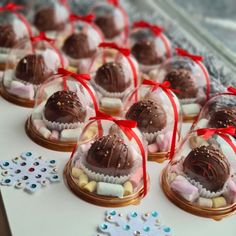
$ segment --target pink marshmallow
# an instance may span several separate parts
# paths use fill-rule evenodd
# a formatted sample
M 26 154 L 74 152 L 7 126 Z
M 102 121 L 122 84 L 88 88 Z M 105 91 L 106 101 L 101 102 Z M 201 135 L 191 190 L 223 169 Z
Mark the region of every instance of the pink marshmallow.
M 187 179 L 182 176 L 178 175 L 180 176 L 175 177 L 177 178 L 172 182 L 171 181 L 171 186 L 172 190 L 178 193 L 185 199 L 188 201 L 192 202 L 196 200 L 199 196 L 199 195 L 197 187 L 193 186 Z
M 144 168 L 140 167 L 129 180 L 135 188 L 136 187 L 140 184 L 140 182 L 143 177 L 143 169 Z
M 24 84 L 17 81 L 13 81 L 11 84 L 11 86 L 9 90 L 9 93 L 13 94 L 26 99 L 33 100 L 34 98 L 34 94 L 35 96 L 33 85 L 24 85 Z
M 226 198 L 228 202 L 232 203 L 236 202 L 236 185 L 234 181 L 230 179 L 227 186 L 227 190 L 228 190 L 224 195 Z
M 148 145 L 148 152 L 151 153 L 156 153 L 158 151 L 158 147 L 156 143 L 155 143 Z
M 172 132 L 170 131 L 165 134 L 159 135 L 158 135 L 156 139 L 156 141 L 159 151 L 164 152 L 169 151 L 170 149 L 172 138 Z
M 55 130 L 53 130 L 50 136 L 50 139 L 53 140 L 59 140 L 59 132 Z
M 45 122 L 44 124 L 43 120 L 39 119 L 33 119 L 33 124 L 36 129 L 37 130 L 38 130 L 42 127 L 45 127 Z

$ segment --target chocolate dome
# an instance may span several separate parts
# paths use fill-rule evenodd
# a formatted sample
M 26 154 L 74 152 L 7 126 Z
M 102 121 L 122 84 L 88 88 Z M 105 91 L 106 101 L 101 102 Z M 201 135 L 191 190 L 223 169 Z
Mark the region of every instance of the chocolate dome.
M 95 20 L 95 24 L 100 28 L 104 35 L 106 39 L 111 39 L 119 35 L 122 31 L 122 29 L 117 29 L 117 26 L 115 22 L 114 16 L 110 14 L 106 14 L 106 15 L 97 16 Z
M 87 164 L 90 169 L 98 173 L 101 173 L 105 175 L 118 176 L 128 175 L 133 167 L 133 158 L 126 144 L 124 144 L 123 140 L 118 137 L 119 136 L 113 135 L 107 135 L 95 141 L 91 146 L 88 152 L 86 159 Z
M 96 52 L 96 48 L 90 48 L 90 47 L 87 34 L 81 33 L 74 33 L 68 37 L 65 41 L 62 49 L 64 52 L 65 53 L 72 58 L 76 59 L 87 58 L 92 57 Z
M 138 102 L 133 104 L 129 109 L 126 115 L 127 120 L 128 119 L 135 120 L 137 123 L 138 128 L 143 132 L 148 133 L 153 133 L 161 130 L 166 126 L 167 122 L 167 117 L 165 111 L 161 105 L 151 100 L 142 100 Z
M 190 178 L 200 183 L 205 189 L 215 192 L 222 189 L 230 174 L 230 169 L 229 164 L 225 156 L 217 149 L 212 146 L 202 146 L 192 150 L 188 155 L 184 161 L 183 166 L 184 173 Z
M 105 90 L 109 92 L 123 92 L 130 86 L 131 82 L 129 78 L 126 78 L 126 76 L 124 72 L 122 64 L 119 63 L 109 62 L 101 66 L 97 71 L 95 76 L 95 80 L 96 84 L 100 86 Z
M 44 109 L 44 117 L 48 120 L 53 122 L 53 121 L 61 123 L 69 123 L 84 122 L 86 117 L 86 111 L 84 107 L 82 105 L 76 93 L 69 91 L 59 91 L 55 93 L 48 99 Z
M 161 63 L 162 62 L 162 58 L 158 56 L 158 53 L 156 49 L 155 42 L 154 40 L 147 40 L 143 41 L 139 41 L 135 43 L 131 50 L 131 52 L 140 64 L 147 65 L 156 65 Z
M 12 26 L 13 25 L 0 25 L 0 47 L 11 48 L 15 46 L 17 42 L 16 35 Z
M 16 78 L 33 84 L 38 85 L 42 83 L 49 78 L 49 77 L 52 73 L 48 71 L 48 69 L 44 61 L 44 60 L 43 56 L 40 55 L 30 54 L 21 59 L 18 63 L 16 68 L 15 73 Z
M 183 69 L 173 69 L 166 74 L 165 81 L 169 81 L 171 84 L 171 88 L 181 91 L 178 93 L 175 94 L 179 97 L 177 98 L 183 99 L 196 98 L 198 93 L 198 88 L 192 75 L 191 71 L 190 71 Z
M 49 8 L 43 8 L 41 9 L 37 12 L 36 13 L 34 17 L 34 21 L 33 23 L 38 30 L 42 32 L 51 31 L 59 31 L 64 29 L 65 27 L 65 22 L 56 22 L 55 11 L 55 9 L 51 7 L 47 7 Z
M 236 107 L 226 107 L 217 110 L 211 113 L 210 119 L 209 122 L 209 126 L 215 128 L 225 128 L 229 126 L 233 126 L 236 127 Z

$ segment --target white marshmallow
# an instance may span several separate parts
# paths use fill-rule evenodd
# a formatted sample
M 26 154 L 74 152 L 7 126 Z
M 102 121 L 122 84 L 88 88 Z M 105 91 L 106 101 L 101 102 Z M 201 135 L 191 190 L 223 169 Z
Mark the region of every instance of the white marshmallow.
M 122 106 L 122 103 L 120 99 L 116 98 L 111 98 L 105 97 L 101 99 L 101 105 L 102 107 L 115 108 L 119 108 L 119 110 Z
M 11 84 L 14 72 L 12 71 L 14 70 L 5 70 L 3 77 L 3 83 L 5 87 L 9 87 Z
M 44 138 L 48 139 L 51 135 L 51 131 L 45 127 L 41 127 L 39 130 L 39 132 Z
M 81 133 L 81 128 L 76 128 L 78 129 L 64 129 L 61 133 L 61 140 L 64 141 L 73 141 L 77 140 Z
M 193 104 L 183 104 L 182 106 L 183 114 L 186 115 L 198 114 L 200 112 L 201 108 L 201 107 L 200 105 L 196 103 L 191 103 Z

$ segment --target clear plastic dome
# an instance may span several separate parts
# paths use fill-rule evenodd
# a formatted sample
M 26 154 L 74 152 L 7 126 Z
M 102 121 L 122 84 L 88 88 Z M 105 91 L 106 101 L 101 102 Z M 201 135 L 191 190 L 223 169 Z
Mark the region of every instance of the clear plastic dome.
M 125 103 L 123 116 L 127 119 L 135 120 L 137 122 L 137 126 L 140 130 L 144 138 L 148 144 L 148 160 L 153 161 L 162 162 L 170 158 L 173 154 L 181 139 L 182 113 L 180 104 L 178 99 L 168 86 L 164 84 L 159 84 L 149 80 L 144 80 L 142 85 L 137 89 L 132 92 L 127 97 Z
M 70 18 L 72 26 L 72 31 L 70 35 L 63 41 L 61 49 L 63 53 L 66 57 L 68 59 L 69 63 L 70 70 L 79 73 L 88 73 L 89 70 L 94 57 L 96 57 L 97 49 L 98 51 L 98 46 L 104 39 L 102 32 L 100 30 L 93 22 L 94 15 L 84 15 L 86 16 L 71 15 Z
M 234 88 L 228 88 L 229 92 L 227 92 L 220 94 L 216 95 L 210 99 L 209 100 L 203 107 L 199 115 L 197 120 L 194 123 L 192 129 L 205 128 L 209 127 L 210 128 L 225 128 L 229 126 L 233 126 L 236 127 L 236 89 Z M 235 136 L 236 138 L 236 133 Z
M 203 217 L 207 217 L 219 220 L 226 216 L 233 214 L 236 210 L 236 143 L 234 138 L 228 134 L 235 133 L 235 128 L 231 127 L 230 129 L 218 130 L 220 129 L 201 129 L 190 133 L 186 138 L 176 153 L 173 159 L 163 171 L 162 180 L 162 187 L 167 197 L 175 204 L 186 211 Z
M 130 54 L 129 49 L 123 48 L 119 48 L 116 44 L 112 43 L 101 43 L 99 46 L 99 50 L 91 65 L 90 72 L 92 78 L 91 82 L 94 88 L 97 92 L 98 97 L 101 110 L 109 114 L 114 115 L 119 115 L 123 109 L 123 103 L 124 99 L 134 88 L 138 86 L 139 82 L 138 64 L 134 58 Z
M 76 143 L 82 129 L 83 125 L 87 122 L 90 117 L 95 115 L 95 109 L 97 109 L 96 96 L 94 91 L 88 81 L 90 75 L 84 75 L 74 74 L 64 69 L 59 68 L 58 74 L 52 76 L 49 80 L 42 84 L 38 90 L 34 109 L 26 124 L 26 130 L 28 135 L 37 143 L 47 148 L 62 151 L 71 151 Z
M 105 37 L 106 41 L 111 41 L 116 43 L 121 46 L 125 45 L 128 37 L 129 27 L 129 20 L 128 16 L 126 12 L 117 1 L 107 1 L 103 0 L 105 1 L 99 1 L 99 3 L 96 3 L 91 7 L 90 12 L 96 15 L 94 22 L 101 30 L 103 33 Z
M 41 33 L 39 36 L 34 37 L 29 40 L 25 40 L 12 49 L 8 55 L 6 65 L 6 69 L 3 76 L 2 89 L 3 90 L 2 95 L 8 100 L 18 105 L 29 107 L 33 107 L 36 93 L 40 85 L 46 81 L 52 74 L 56 73 L 58 68 L 64 66 L 64 61 L 62 56 L 57 49 L 53 46 L 52 42 Z
M 57 40 L 57 45 L 60 46 L 62 41 L 65 39 L 70 32 L 71 28 L 69 21 L 70 12 L 68 7 L 60 1 L 48 0 L 39 0 L 35 5 L 34 9 L 34 13 L 32 17 L 32 24 L 36 29 L 37 31 L 46 33 L 48 37 L 52 38 L 56 40 Z
M 156 74 L 154 71 L 152 74 L 152 79 L 161 83 L 164 81 L 169 81 L 171 84 L 171 88 L 177 90 L 176 94 L 180 101 L 182 105 L 184 121 L 192 121 L 196 118 L 200 111 L 202 107 L 206 102 L 209 98 L 210 92 L 210 87 L 209 76 L 208 72 L 206 68 L 201 61 L 202 61 L 202 57 L 194 55 L 189 54 L 181 49 L 178 49 L 177 52 L 180 51 L 179 56 L 174 57 L 170 59 L 163 63 L 160 67 L 156 69 Z M 182 56 L 182 52 L 184 52 Z
M 29 22 L 28 22 L 24 16 L 19 13 L 17 13 L 18 8 L 21 9 L 19 6 L 12 4 L 7 4 L 7 5 L 0 7 L 0 33 L 1 31 L 0 38 L 0 70 L 5 70 L 6 63 L 10 50 L 13 48 L 22 41 L 26 39 L 31 37 L 32 34 Z
M 129 47 L 131 48 L 131 52 L 138 62 L 140 66 L 141 72 L 148 73 L 162 63 L 171 56 L 171 44 L 169 40 L 163 32 L 163 29 L 156 25 L 153 25 L 147 22 L 143 21 L 139 21 L 134 23 L 131 33 L 129 37 Z
M 101 120 L 99 119 L 88 123 L 84 128 L 78 142 L 77 147 L 71 156 L 65 170 L 65 174 L 67 182 L 72 191 L 81 198 L 91 203 L 108 207 L 114 207 L 132 204 L 139 202 L 147 190 L 146 175 L 146 146 L 141 134 L 138 129 L 134 128 L 129 124 L 124 123 L 134 121 L 122 121 L 118 123 L 108 120 Z M 146 184 L 144 185 L 144 180 Z

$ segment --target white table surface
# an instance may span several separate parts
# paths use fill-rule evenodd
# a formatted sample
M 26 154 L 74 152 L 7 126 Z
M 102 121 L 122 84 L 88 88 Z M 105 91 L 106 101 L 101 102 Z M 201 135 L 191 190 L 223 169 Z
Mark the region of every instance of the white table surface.
M 62 178 L 60 183 L 52 184 L 34 194 L 28 194 L 21 190 L 17 190 L 13 187 L 1 187 L 2 194 L 10 226 L 13 236 L 92 236 L 96 231 L 96 227 L 103 221 L 106 208 L 93 205 L 79 199 L 66 187 Z M 151 183 L 150 190 L 146 198 L 142 200 L 141 204 L 137 206 L 130 206 L 118 209 L 119 212 L 127 213 L 133 210 L 146 213 L 156 209 L 160 214 L 162 223 L 171 227 L 175 236 L 236 236 L 236 215 L 226 218 L 219 222 L 195 216 L 185 212 L 174 205 L 164 196 L 159 184 L 159 175 L 164 164 L 148 163 L 148 172 L 150 176 Z M 36 144 L 29 139 L 25 133 L 24 128 L 24 122 L 30 113 L 31 109 L 27 109 L 13 105 L 0 98 L 0 159 L 5 160 L 9 160 L 24 151 L 31 151 L 35 154 L 42 155 L 44 159 L 55 159 L 59 160 L 59 174 L 62 176 L 63 169 L 70 155 L 69 153 L 62 153 L 48 150 Z M 189 125 L 184 126 L 185 131 L 188 129 Z

